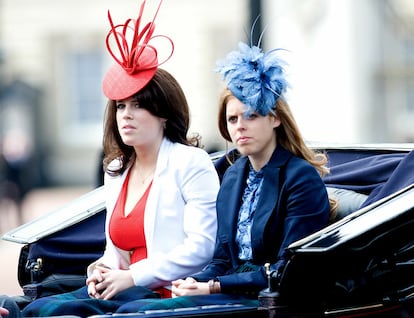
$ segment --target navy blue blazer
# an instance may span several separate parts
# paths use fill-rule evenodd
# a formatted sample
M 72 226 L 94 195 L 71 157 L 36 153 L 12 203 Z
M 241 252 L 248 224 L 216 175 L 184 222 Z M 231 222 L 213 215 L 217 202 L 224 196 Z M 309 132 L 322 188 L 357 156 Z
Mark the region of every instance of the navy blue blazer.
M 242 157 L 226 170 L 218 195 L 216 204 L 218 217 L 218 229 L 214 257 L 204 270 L 192 276 L 199 281 L 207 281 L 211 279 L 219 279 L 222 293 L 231 293 L 255 296 L 261 290 L 267 287 L 267 279 L 263 265 L 267 262 L 271 263 L 271 270 L 279 270 L 286 262 L 285 248 L 290 244 L 318 230 L 327 225 L 329 221 L 330 207 L 325 185 L 316 169 L 306 161 L 297 157 L 279 145 L 274 152 L 269 162 L 264 168 L 264 179 L 257 207 L 253 217 L 253 222 L 251 230 L 252 257 L 250 271 L 244 272 L 236 271 L 244 262 L 238 258 L 238 248 L 235 240 L 238 215 L 249 166 L 248 157 Z

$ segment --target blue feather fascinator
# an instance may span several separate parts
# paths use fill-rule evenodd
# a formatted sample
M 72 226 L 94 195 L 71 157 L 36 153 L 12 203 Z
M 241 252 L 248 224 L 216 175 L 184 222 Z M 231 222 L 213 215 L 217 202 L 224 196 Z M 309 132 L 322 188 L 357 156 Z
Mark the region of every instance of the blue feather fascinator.
M 250 112 L 256 112 L 265 117 L 270 113 L 275 114 L 275 108 L 277 99 L 287 90 L 288 84 L 284 70 L 285 62 L 275 54 L 281 49 L 271 50 L 265 53 L 259 46 L 250 46 L 240 41 L 238 46 L 239 50 L 230 52 L 227 56 L 225 60 L 217 62 L 217 66 L 216 71 L 222 74 L 223 78 L 232 94 L 248 107 Z

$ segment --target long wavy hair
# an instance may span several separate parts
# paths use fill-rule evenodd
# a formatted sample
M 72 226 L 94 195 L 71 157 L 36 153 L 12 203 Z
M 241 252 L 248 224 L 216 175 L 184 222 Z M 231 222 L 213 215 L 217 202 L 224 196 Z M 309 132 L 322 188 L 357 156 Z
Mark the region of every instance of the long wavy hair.
M 277 99 L 275 107 L 275 111 L 280 120 L 281 124 L 275 129 L 277 144 L 279 144 L 291 152 L 296 156 L 302 158 L 310 163 L 319 173 L 321 177 L 329 173 L 329 169 L 326 165 L 328 161 L 326 154 L 322 152 L 316 151 L 308 147 L 304 140 L 288 104 L 282 96 Z M 228 102 L 231 98 L 235 98 L 229 89 L 225 88 L 220 97 L 218 116 L 218 125 L 221 136 L 228 142 L 232 142 L 232 141 L 227 128 L 226 111 Z M 338 204 L 336 200 L 332 198 L 329 198 L 331 209 L 331 221 L 335 218 L 338 208 Z M 231 163 L 235 159 L 228 157 L 228 161 Z

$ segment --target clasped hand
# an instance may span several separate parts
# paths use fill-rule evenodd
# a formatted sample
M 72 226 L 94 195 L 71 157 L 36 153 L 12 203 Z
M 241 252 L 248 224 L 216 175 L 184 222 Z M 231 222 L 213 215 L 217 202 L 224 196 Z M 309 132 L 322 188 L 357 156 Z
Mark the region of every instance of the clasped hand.
M 0 318 L 4 316 L 2 315 L 7 316 L 9 315 L 9 312 L 6 308 L 0 307 Z
M 189 277 L 184 280 L 182 279 L 176 280 L 172 282 L 172 297 L 184 296 L 195 295 L 200 295 L 209 294 L 209 288 L 208 283 L 202 282 L 197 282 L 194 278 L 190 277 Z
M 93 271 L 91 276 L 87 277 L 86 284 L 88 288 L 88 293 L 91 298 L 102 299 L 108 300 L 115 296 L 119 292 L 135 285 L 129 270 L 115 270 L 111 269 L 101 266 L 97 265 Z

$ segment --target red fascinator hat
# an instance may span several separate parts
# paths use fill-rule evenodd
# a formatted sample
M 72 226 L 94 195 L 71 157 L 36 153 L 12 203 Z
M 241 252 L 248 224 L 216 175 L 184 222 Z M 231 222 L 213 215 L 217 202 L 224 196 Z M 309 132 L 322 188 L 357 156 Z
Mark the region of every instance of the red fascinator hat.
M 146 0 L 141 5 L 139 15 L 136 20 L 128 19 L 124 24 L 114 25 L 109 10 L 108 17 L 111 28 L 106 38 L 106 45 L 110 54 L 116 62 L 109 69 L 105 75 L 102 86 L 105 96 L 112 100 L 118 100 L 125 99 L 133 95 L 143 88 L 153 77 L 158 67 L 169 59 L 173 55 L 174 47 L 172 40 L 166 36 L 160 35 L 153 36 L 155 26 L 154 22 L 162 2 L 161 0 L 159 5 L 152 21 L 145 25 L 140 29 L 142 17 Z M 149 43 L 157 37 L 167 39 L 171 45 L 171 53 L 161 62 L 159 62 L 157 48 Z

